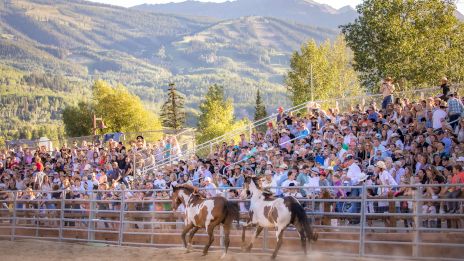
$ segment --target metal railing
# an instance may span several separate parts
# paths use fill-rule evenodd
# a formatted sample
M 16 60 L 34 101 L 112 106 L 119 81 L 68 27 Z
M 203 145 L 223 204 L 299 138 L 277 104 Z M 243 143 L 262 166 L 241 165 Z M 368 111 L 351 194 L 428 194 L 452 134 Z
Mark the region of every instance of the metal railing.
M 251 123 L 245 126 L 226 133 L 203 143 L 197 145 L 190 149 L 181 152 L 179 156 L 171 157 L 161 162 L 148 166 L 141 171 L 144 173 L 161 168 L 166 165 L 170 164 L 174 161 L 178 161 L 182 159 L 187 159 L 196 154 L 203 151 L 207 151 L 212 152 L 214 146 L 237 136 L 243 133 L 251 136 L 253 130 L 265 125 L 270 121 L 274 122 L 278 114 L 274 113 L 267 117 Z M 340 99 L 336 99 L 309 101 L 293 107 L 284 110 L 285 114 L 306 110 L 308 105 L 315 104 L 322 105 L 322 107 L 327 107 L 338 108 L 339 110 L 348 112 L 350 108 L 357 104 L 363 105 L 368 105 L 373 103 L 380 104 L 383 98 L 382 94 L 372 94 L 368 95 L 352 97 L 348 97 Z M 423 99 L 429 96 L 434 96 L 439 94 L 440 87 L 434 87 L 432 88 L 414 90 L 409 90 L 395 93 L 394 96 L 397 97 L 413 99 Z
M 464 219 L 463 209 L 464 198 L 427 198 L 423 197 L 422 189 L 444 185 L 372 186 L 364 186 L 302 187 L 282 187 L 278 189 L 321 189 L 321 197 L 298 198 L 305 208 L 313 226 L 320 234 L 318 242 L 312 245 L 312 249 L 321 252 L 336 252 L 355 256 L 457 260 L 462 257 L 464 242 L 462 223 Z M 169 190 L 121 190 L 117 191 L 89 191 L 80 198 L 70 198 L 69 191 L 36 192 L 20 191 L 1 191 L 0 196 L 9 195 L 6 199 L 0 200 L 0 237 L 12 240 L 27 238 L 66 241 L 98 242 L 106 244 L 169 247 L 181 247 L 180 230 L 184 224 L 181 211 L 173 212 L 170 207 Z M 396 190 L 403 187 L 412 188 L 417 192 L 410 196 L 394 197 L 392 192 L 381 196 L 369 196 L 368 189 L 383 189 Z M 450 202 L 456 202 L 460 209 L 454 213 L 427 213 L 423 211 L 424 204 L 438 207 Z M 260 242 L 256 243 L 258 251 L 270 251 L 276 239 L 266 228 Z M 244 219 L 246 216 L 248 201 L 229 197 L 229 190 L 238 190 L 242 188 L 217 188 L 217 193 L 239 203 Z M 360 190 L 360 197 L 333 198 L 328 192 L 335 189 L 352 190 Z M 235 229 L 231 235 L 232 249 L 238 249 L 241 224 L 234 224 Z M 300 238 L 290 227 L 285 233 L 284 241 L 297 242 Z M 47 195 L 61 192 L 61 196 L 50 199 L 29 199 L 34 195 Z M 140 198 L 141 193 L 162 193 L 166 191 L 162 200 L 151 196 Z M 198 248 L 207 234 L 199 232 L 195 237 Z M 397 206 L 405 202 L 410 202 L 410 211 L 405 212 Z M 217 239 L 214 248 L 222 248 L 222 241 Z M 375 209 L 370 208 L 381 203 L 388 207 Z M 217 229 L 215 236 L 221 238 L 223 234 L 221 229 Z M 406 227 L 397 226 L 400 218 L 406 223 Z M 300 244 L 292 244 L 286 250 L 301 251 L 292 247 Z M 462 189 L 464 185 L 453 185 Z M 346 206 L 353 206 L 353 212 Z

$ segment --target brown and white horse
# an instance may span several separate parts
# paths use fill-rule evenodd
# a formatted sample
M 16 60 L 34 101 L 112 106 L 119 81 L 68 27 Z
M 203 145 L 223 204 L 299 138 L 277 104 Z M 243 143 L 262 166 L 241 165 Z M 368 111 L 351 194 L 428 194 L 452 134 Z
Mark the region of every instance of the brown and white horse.
M 244 245 L 245 237 L 245 228 L 249 226 L 257 226 L 255 233 L 246 249 L 248 251 L 250 251 L 253 245 L 254 241 L 259 235 L 265 227 L 272 228 L 276 228 L 277 243 L 274 251 L 272 255 L 273 260 L 275 258 L 282 244 L 284 231 L 291 223 L 295 226 L 300 236 L 303 249 L 305 254 L 307 253 L 306 241 L 317 241 L 317 233 L 313 233 L 304 209 L 298 201 L 293 197 L 289 196 L 282 198 L 276 198 L 270 197 L 258 188 L 252 178 L 248 177 L 245 182 L 244 188 L 241 195 L 242 199 L 246 199 L 251 194 L 249 214 L 249 222 L 243 227 L 242 236 L 242 242 Z
M 184 245 L 188 251 L 191 247 L 194 234 L 201 228 L 205 228 L 208 234 L 208 242 L 204 248 L 203 255 L 207 254 L 209 248 L 214 240 L 214 228 L 223 223 L 224 233 L 224 239 L 225 251 L 223 257 L 227 254 L 230 241 L 229 236 L 233 220 L 239 220 L 239 208 L 237 204 L 229 201 L 223 197 L 205 198 L 198 194 L 198 188 L 188 185 L 180 185 L 173 188 L 172 202 L 173 212 L 182 204 L 185 206 L 185 227 L 181 235 Z M 186 235 L 191 229 L 187 246 Z

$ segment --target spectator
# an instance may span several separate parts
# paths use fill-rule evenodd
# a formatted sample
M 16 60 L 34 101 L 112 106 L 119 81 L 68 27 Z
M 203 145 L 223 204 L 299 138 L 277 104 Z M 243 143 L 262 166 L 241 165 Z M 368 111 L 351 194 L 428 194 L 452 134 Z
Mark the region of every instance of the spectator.
M 441 129 L 443 124 L 443 122 L 446 118 L 447 117 L 447 113 L 445 110 L 447 107 L 446 102 L 442 101 L 439 102 L 439 107 L 433 112 L 432 117 L 432 125 L 434 130 Z
M 443 77 L 441 80 L 441 84 L 440 86 L 442 90 L 442 95 L 443 96 L 439 97 L 445 101 L 447 101 L 448 97 L 448 93 L 450 92 L 450 86 L 449 86 L 447 77 Z
M 458 123 L 458 119 L 464 114 L 464 106 L 461 100 L 460 100 L 456 98 L 454 93 L 450 93 L 449 95 L 448 104 L 448 111 L 449 121 L 452 129 L 453 131 L 456 127 Z
M 381 86 L 380 90 L 383 96 L 382 107 L 383 111 L 384 110 L 388 107 L 386 106 L 390 104 L 393 102 L 393 98 L 392 95 L 395 89 L 394 84 L 393 86 L 393 81 L 390 77 L 386 77 L 388 78 L 385 78 Z

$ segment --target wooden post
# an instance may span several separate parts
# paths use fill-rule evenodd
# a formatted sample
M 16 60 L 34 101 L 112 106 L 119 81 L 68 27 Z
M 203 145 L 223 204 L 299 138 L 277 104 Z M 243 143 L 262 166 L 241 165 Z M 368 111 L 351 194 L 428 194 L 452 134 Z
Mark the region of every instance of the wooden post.
M 322 202 L 323 206 L 323 210 L 325 214 L 326 213 L 330 212 L 330 202 L 324 201 L 326 202 Z M 330 225 L 330 217 L 326 215 L 323 215 L 321 222 L 322 225 Z M 322 196 L 323 199 L 330 199 L 330 193 L 326 190 L 324 190 Z
M 396 227 L 397 225 L 397 218 L 395 215 L 391 215 L 393 216 L 388 217 L 388 226 L 391 227 Z M 389 201 L 389 213 L 396 213 L 395 201 Z M 393 199 L 393 193 L 391 190 L 388 194 L 388 199 Z

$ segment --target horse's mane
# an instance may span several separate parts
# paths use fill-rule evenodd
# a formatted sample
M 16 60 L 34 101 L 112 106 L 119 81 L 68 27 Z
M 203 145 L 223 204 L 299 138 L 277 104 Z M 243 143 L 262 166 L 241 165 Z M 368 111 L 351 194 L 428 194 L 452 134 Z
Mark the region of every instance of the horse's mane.
M 175 186 L 174 185 L 173 190 L 176 191 L 182 188 L 183 189 L 187 190 L 190 193 L 194 194 L 198 194 L 199 189 L 197 189 L 199 188 L 189 184 L 182 184 L 180 185 Z
M 246 176 L 245 179 L 244 183 L 248 184 L 252 183 L 251 182 L 252 179 L 253 181 L 258 188 L 260 189 L 259 184 L 259 177 L 253 176 Z

